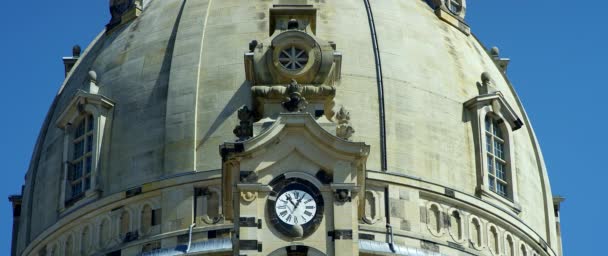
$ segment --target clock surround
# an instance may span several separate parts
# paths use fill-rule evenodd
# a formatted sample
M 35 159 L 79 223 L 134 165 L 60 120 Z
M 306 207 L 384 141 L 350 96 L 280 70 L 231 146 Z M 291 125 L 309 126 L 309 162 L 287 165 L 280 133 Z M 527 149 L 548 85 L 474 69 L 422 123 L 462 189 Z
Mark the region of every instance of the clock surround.
M 268 194 L 266 206 L 268 215 L 268 221 L 275 230 L 287 237 L 293 239 L 300 239 L 305 238 L 314 233 L 322 222 L 324 211 L 324 200 L 319 188 L 309 181 L 299 178 L 286 178 L 282 175 L 269 184 L 273 190 Z M 314 207 L 315 210 L 302 208 L 300 207 Z M 293 197 L 299 196 L 299 199 Z M 304 200 L 311 200 L 307 202 Z

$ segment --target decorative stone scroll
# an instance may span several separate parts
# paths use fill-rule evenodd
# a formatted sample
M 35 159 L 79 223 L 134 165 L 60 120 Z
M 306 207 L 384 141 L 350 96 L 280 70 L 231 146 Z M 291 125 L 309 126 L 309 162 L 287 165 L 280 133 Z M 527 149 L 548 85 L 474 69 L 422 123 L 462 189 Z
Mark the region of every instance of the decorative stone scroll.
M 341 138 L 345 140 L 347 140 L 353 135 L 355 131 L 351 124 L 350 123 L 350 113 L 343 107 L 341 107 L 339 111 L 336 114 L 335 118 L 338 123 L 337 127 L 336 128 L 336 136 Z
M 238 111 L 238 117 L 240 121 L 240 124 L 234 128 L 233 132 L 239 139 L 240 140 L 245 140 L 253 136 L 253 112 L 246 106 L 245 106 Z

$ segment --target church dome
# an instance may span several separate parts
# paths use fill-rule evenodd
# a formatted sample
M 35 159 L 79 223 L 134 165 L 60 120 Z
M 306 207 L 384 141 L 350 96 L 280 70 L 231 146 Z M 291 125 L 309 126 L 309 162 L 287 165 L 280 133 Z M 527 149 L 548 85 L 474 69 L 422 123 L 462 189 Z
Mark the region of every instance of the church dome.
M 546 167 L 528 116 L 506 74 L 508 60 L 479 42 L 465 21 L 465 0 L 427 1 L 321 1 L 281 0 L 267 1 L 233 0 L 225 1 L 129 0 L 110 2 L 111 19 L 107 27 L 86 49 L 64 60 L 68 70 L 64 84 L 52 104 L 37 141 L 25 183 L 13 248 L 16 255 L 177 255 L 195 253 L 266 255 L 353 255 L 382 255 L 388 253 L 403 255 L 561 255 L 561 237 Z M 298 226 L 299 203 L 286 204 L 297 221 L 291 225 L 272 207 L 294 187 L 314 199 L 317 216 Z

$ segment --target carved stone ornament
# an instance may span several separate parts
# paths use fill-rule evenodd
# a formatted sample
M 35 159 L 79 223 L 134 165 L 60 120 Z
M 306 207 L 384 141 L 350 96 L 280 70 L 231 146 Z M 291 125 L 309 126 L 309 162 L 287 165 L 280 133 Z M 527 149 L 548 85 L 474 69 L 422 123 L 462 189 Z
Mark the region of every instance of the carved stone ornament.
M 247 191 L 245 192 L 241 192 L 240 194 L 242 199 L 246 202 L 252 202 L 257 199 L 258 193 L 256 192 Z
M 338 124 L 336 128 L 336 136 L 345 140 L 347 140 L 356 132 L 350 123 L 350 113 L 343 107 L 342 106 L 338 112 L 337 112 L 335 117 Z
M 253 136 L 253 112 L 246 106 L 245 106 L 239 110 L 238 111 L 238 117 L 240 121 L 240 124 L 235 127 L 233 131 L 233 132 L 239 139 L 240 140 L 245 140 Z
M 492 78 L 488 72 L 483 72 L 481 75 L 481 83 L 477 84 L 480 96 L 481 95 L 483 95 L 498 91 L 497 90 L 493 84 Z
M 284 102 L 281 103 L 283 107 L 290 112 L 300 112 L 307 108 L 308 103 L 302 94 L 303 90 L 303 86 L 299 85 L 296 80 L 292 80 L 292 81 L 287 87 L 286 91 L 288 95 Z
M 142 0 L 110 0 L 110 4 L 109 11 L 110 9 L 111 18 L 109 22 L 106 26 L 108 30 L 110 30 L 118 26 L 122 23 L 131 19 L 125 16 L 137 16 L 138 14 L 133 15 L 128 15 L 129 12 L 135 10 L 142 10 Z
M 339 189 L 335 191 L 334 196 L 336 201 L 340 203 L 344 203 L 352 201 L 351 200 L 351 194 L 349 190 L 345 189 Z

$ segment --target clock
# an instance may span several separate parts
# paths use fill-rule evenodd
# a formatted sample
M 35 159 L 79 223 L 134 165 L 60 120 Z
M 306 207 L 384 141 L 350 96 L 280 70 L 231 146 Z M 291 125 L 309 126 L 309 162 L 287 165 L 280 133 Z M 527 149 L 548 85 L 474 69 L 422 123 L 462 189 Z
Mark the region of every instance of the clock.
M 288 237 L 293 238 L 303 238 L 312 234 L 317 228 L 322 221 L 324 206 L 322 196 L 318 188 L 308 181 L 298 178 L 290 178 L 288 179 L 282 178 L 270 184 L 273 189 L 270 193 L 267 204 L 267 210 L 270 221 L 275 230 Z

